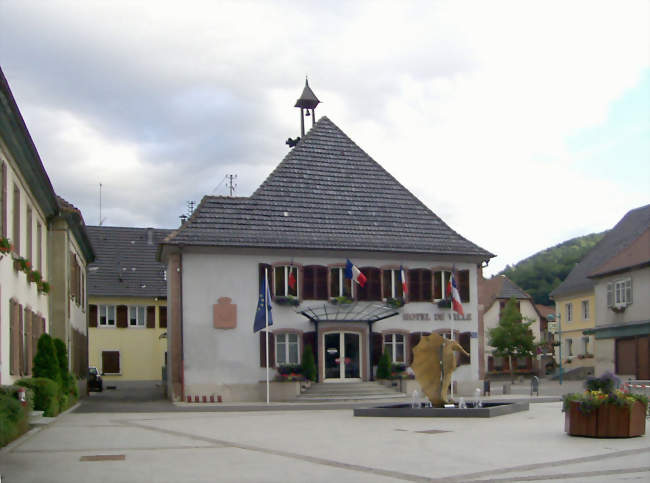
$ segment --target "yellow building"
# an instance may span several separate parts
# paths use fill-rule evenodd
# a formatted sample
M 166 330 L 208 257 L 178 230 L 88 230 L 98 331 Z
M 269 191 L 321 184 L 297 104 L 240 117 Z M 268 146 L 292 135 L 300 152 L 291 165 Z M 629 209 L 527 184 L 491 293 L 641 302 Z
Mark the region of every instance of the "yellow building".
M 89 320 L 89 365 L 97 368 L 108 385 L 117 385 L 121 382 L 144 381 L 161 381 L 166 358 L 167 342 L 166 336 L 167 324 L 167 295 L 165 267 L 155 260 L 157 245 L 171 231 L 148 228 L 133 228 L 92 226 L 87 229 L 96 254 L 96 262 L 89 267 L 88 280 Z
M 595 366 L 594 355 L 594 335 L 584 335 L 584 331 L 595 327 L 596 313 L 594 283 L 588 276 L 592 270 L 601 263 L 596 249 L 598 245 L 587 253 L 581 262 L 576 265 L 564 280 L 550 295 L 555 302 L 555 311 L 559 326 L 554 340 L 561 342 L 561 347 L 556 347 L 555 356 L 556 362 L 560 363 L 560 354 L 565 373 L 579 367 L 585 367 L 590 368 L 592 374 Z

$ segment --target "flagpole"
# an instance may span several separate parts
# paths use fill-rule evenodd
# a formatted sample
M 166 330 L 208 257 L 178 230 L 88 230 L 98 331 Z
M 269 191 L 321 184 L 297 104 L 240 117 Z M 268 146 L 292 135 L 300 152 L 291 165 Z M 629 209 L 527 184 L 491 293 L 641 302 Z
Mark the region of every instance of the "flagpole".
M 452 317 L 451 324 L 451 340 L 454 341 L 455 315 L 455 311 L 453 301 L 453 291 L 454 287 L 452 282 L 455 281 L 454 273 L 454 266 L 452 266 L 452 271 L 450 276 L 451 294 L 451 299 L 452 309 L 451 313 Z M 451 377 L 451 383 L 450 394 L 452 401 L 454 396 L 453 386 L 454 378 L 453 371 Z
M 269 290 L 268 285 L 268 268 L 265 268 L 265 285 L 264 289 L 265 291 L 264 295 L 265 301 L 264 307 L 265 311 L 265 321 L 266 343 L 266 401 L 267 405 L 270 404 L 270 394 L 269 371 L 269 351 L 268 312 L 268 305 L 270 301 L 268 299 Z

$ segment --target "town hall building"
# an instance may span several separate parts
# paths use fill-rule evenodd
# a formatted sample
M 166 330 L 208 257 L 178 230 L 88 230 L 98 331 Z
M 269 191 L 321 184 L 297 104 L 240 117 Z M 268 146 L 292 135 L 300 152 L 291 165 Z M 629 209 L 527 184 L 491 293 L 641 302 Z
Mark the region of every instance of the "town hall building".
M 477 276 L 493 255 L 455 232 L 358 146 L 327 117 L 321 117 L 301 139 L 292 140 L 290 152 L 250 197 L 205 196 L 190 218 L 160 244 L 159 259 L 167 265 L 168 301 L 168 394 L 173 401 L 195 397 L 225 401 L 260 401 L 264 399 L 267 355 L 265 331 L 252 331 L 261 283 L 267 273 L 270 287 L 273 325 L 269 327 L 269 365 L 274 373 L 282 365 L 299 364 L 306 346 L 312 350 L 317 367 L 317 382 L 334 383 L 374 380 L 379 357 L 387 351 L 392 362 L 409 366 L 413 349 L 422 335 L 436 332 L 455 339 L 471 354 L 454 372 L 455 381 L 477 388 L 479 377 L 479 344 Z M 464 314 L 452 312 L 445 288 L 453 269 Z M 307 84 L 296 106 L 312 115 L 318 101 Z M 344 276 L 348 258 L 368 279 L 363 287 Z

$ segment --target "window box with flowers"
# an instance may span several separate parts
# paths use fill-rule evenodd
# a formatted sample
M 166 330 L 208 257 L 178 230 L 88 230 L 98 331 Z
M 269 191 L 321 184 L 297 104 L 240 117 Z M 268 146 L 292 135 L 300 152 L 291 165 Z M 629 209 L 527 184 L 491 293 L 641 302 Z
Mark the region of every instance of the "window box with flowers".
M 334 305 L 344 305 L 353 303 L 353 299 L 347 296 L 343 295 L 344 296 L 340 296 L 334 297 L 330 299 L 330 303 Z
M 648 398 L 642 395 L 632 394 L 617 388 L 621 381 L 610 373 L 606 373 L 599 378 L 591 378 L 586 381 L 586 389 L 584 393 L 576 393 L 566 394 L 563 398 L 563 410 L 565 414 L 565 431 L 570 435 L 604 438 L 609 437 L 633 437 L 645 434 L 645 423 Z
M 0 253 L 5 254 L 12 252 L 14 247 L 13 246 L 8 238 L 4 237 L 0 237 Z
M 31 270 L 32 266 L 30 261 L 23 257 L 15 257 L 13 258 L 14 264 L 14 270 L 18 271 L 22 271 L 26 273 L 28 275 Z
M 386 304 L 391 307 L 394 308 L 399 308 L 403 306 L 404 306 L 405 302 L 403 298 L 401 297 L 397 297 L 393 298 L 390 298 L 386 299 Z
M 27 274 L 27 278 L 30 283 L 35 283 L 38 285 L 43 279 L 42 274 L 37 270 L 30 270 Z
M 451 299 L 442 299 L 441 301 L 440 299 L 437 303 L 438 308 L 445 309 L 451 309 L 452 305 Z
M 289 295 L 287 296 L 276 296 L 273 301 L 276 305 L 283 306 L 297 306 L 300 304 L 300 300 L 296 297 Z
M 51 288 L 49 283 L 45 280 L 41 280 L 41 281 L 37 283 L 37 288 L 39 293 L 48 294 L 49 294 Z

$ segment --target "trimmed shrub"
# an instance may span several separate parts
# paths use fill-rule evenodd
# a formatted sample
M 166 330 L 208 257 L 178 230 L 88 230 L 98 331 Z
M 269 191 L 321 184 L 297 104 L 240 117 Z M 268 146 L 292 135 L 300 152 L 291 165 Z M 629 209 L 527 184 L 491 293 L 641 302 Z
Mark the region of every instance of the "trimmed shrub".
M 58 415 L 61 409 L 60 402 L 61 398 L 60 393 L 60 386 L 52 380 L 47 378 L 35 378 L 23 379 L 16 382 L 16 385 L 32 389 L 34 393 L 34 409 L 44 411 L 44 416 L 51 417 Z
M 29 429 L 29 415 L 31 411 L 30 403 L 23 407 L 19 401 L 17 395 L 17 387 L 13 386 L 0 386 L 0 447 L 5 445 L 24 433 Z M 29 402 L 29 393 L 32 391 L 27 391 Z
M 37 352 L 34 358 L 33 375 L 36 378 L 47 378 L 56 382 L 60 387 L 61 385 L 60 370 L 56 352 L 55 346 L 51 337 L 49 334 L 42 334 L 38 341 Z
M 377 379 L 389 379 L 391 376 L 391 368 L 392 366 L 388 352 L 384 352 L 381 357 L 378 363 L 377 370 Z
M 306 345 L 303 352 L 302 359 L 302 363 L 303 373 L 306 379 L 313 381 L 316 381 L 317 375 L 317 371 L 314 359 L 313 351 L 311 345 Z

